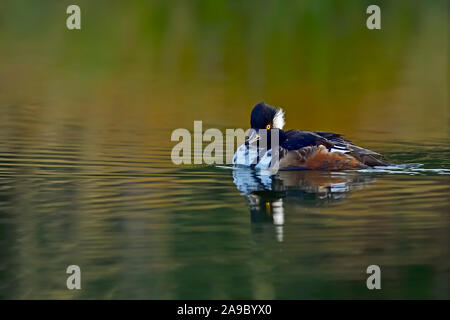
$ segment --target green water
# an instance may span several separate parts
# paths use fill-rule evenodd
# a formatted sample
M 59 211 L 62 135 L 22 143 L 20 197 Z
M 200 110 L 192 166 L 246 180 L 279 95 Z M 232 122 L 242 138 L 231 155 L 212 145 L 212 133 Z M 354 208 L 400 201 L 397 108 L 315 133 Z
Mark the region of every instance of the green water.
M 170 149 L 149 149 L 125 139 L 101 144 L 91 154 L 78 138 L 82 128 L 61 124 L 61 134 L 47 137 L 26 136 L 2 142 L 0 164 L 1 260 L 1 298 L 99 298 L 104 299 L 219 298 L 223 299 L 316 298 L 449 298 L 448 282 L 449 262 L 449 141 L 417 145 L 401 153 L 385 150 L 390 161 L 425 164 L 424 166 L 379 172 L 282 172 L 276 177 L 258 177 L 257 172 L 211 167 L 168 168 Z M 82 290 L 75 292 L 65 289 L 66 267 L 72 264 L 80 265 L 82 272 Z M 373 263 L 382 268 L 382 290 L 374 293 L 366 288 L 366 268 Z
M 448 4 L 444 1 L 382 1 L 382 31 L 368 31 L 365 24 L 367 1 L 257 1 L 132 1 L 125 3 L 109 1 L 78 1 L 82 11 L 82 31 L 68 31 L 65 27 L 65 5 L 58 2 L 2 1 L 0 5 L 0 226 L 0 299 L 333 299 L 450 298 L 449 211 L 450 154 L 448 128 Z M 175 166 L 171 160 L 171 132 L 178 127 L 193 131 L 193 120 L 203 120 L 203 128 L 247 128 L 251 106 L 262 100 L 285 109 L 288 128 L 341 132 L 358 144 L 381 153 L 398 166 L 381 169 L 341 172 L 282 172 L 272 177 L 245 170 L 203 165 Z M 78 264 L 82 272 L 81 291 L 66 289 L 66 267 Z M 366 267 L 375 264 L 381 267 L 381 290 L 366 289 Z

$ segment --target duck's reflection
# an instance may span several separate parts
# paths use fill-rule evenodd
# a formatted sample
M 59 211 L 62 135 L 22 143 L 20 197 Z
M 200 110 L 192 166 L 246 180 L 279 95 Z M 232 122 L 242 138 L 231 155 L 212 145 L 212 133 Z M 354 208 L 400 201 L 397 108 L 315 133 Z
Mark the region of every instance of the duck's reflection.
M 349 172 L 335 172 L 313 171 L 306 170 L 298 171 L 280 171 L 275 175 L 246 168 L 234 168 L 233 173 L 234 183 L 241 192 L 248 199 L 252 222 L 266 222 L 274 225 L 276 237 L 278 241 L 283 241 L 283 227 L 285 219 L 284 202 L 295 202 L 298 206 L 307 207 L 314 207 L 331 203 L 343 199 L 353 190 L 360 189 L 374 181 L 373 177 L 359 173 L 355 171 Z

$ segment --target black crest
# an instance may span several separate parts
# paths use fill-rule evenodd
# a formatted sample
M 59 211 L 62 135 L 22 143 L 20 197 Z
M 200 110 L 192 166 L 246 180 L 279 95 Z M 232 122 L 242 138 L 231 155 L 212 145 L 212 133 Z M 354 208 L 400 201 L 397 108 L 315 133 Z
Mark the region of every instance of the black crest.
M 251 128 L 256 129 L 265 129 L 268 124 L 272 125 L 272 122 L 274 118 L 277 111 L 277 109 L 264 103 L 265 102 L 261 102 L 254 106 L 254 107 L 251 113 Z

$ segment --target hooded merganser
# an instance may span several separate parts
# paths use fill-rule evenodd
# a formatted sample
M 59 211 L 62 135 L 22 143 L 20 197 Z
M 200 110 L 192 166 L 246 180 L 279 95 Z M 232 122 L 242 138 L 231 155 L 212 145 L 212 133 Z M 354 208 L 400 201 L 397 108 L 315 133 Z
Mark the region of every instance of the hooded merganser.
M 283 109 L 277 109 L 262 102 L 254 106 L 251 115 L 251 130 L 248 140 L 236 150 L 233 160 L 233 165 L 243 165 L 263 169 L 291 170 L 296 169 L 329 170 L 361 169 L 369 167 L 390 165 L 387 161 L 383 160 L 380 154 L 355 145 L 340 134 L 328 132 L 294 130 L 282 131 L 285 123 Z M 267 142 L 264 146 L 252 147 L 261 137 L 261 133 L 267 136 Z M 274 132 L 278 134 L 279 148 L 272 150 L 271 143 Z M 272 157 L 276 153 L 277 157 Z

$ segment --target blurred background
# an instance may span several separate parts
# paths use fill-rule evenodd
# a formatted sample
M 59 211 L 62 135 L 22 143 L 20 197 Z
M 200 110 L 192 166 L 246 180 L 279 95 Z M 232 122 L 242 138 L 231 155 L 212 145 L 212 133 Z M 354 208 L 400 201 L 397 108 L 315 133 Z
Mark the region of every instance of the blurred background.
M 93 130 L 101 130 L 110 125 L 124 126 L 132 120 L 133 126 L 159 128 L 192 127 L 194 118 L 217 126 L 246 128 L 249 124 L 249 113 L 253 105 L 262 100 L 285 109 L 287 116 L 287 127 L 339 131 L 350 134 L 357 130 L 386 131 L 394 138 L 447 137 L 448 10 L 446 1 L 379 1 L 382 12 L 382 30 L 366 29 L 366 9 L 371 1 L 237 1 L 233 0 L 197 1 L 112 1 L 78 1 L 82 14 L 82 30 L 70 32 L 65 26 L 67 1 L 1 1 L 1 100 L 3 105 L 26 104 L 37 109 L 34 115 L 39 118 L 76 117 L 79 123 Z
M 393 287 L 375 298 L 448 298 L 448 177 L 378 177 L 372 187 L 338 206 L 288 204 L 284 241 L 280 243 L 274 237 L 271 223 L 263 228 L 251 228 L 248 207 L 228 171 L 208 167 L 180 168 L 170 162 L 171 132 L 178 127 L 193 130 L 193 120 L 203 120 L 203 128 L 248 128 L 251 107 L 261 100 L 286 110 L 286 128 L 337 131 L 365 146 L 387 154 L 395 162 L 419 162 L 427 168 L 450 168 L 448 142 L 448 1 L 312 1 L 226 0 L 201 1 L 61 1 L 1 0 L 0 7 L 0 298 L 290 298 L 373 298 L 365 287 L 365 269 L 369 264 L 385 262 Z M 72 263 L 80 265 L 84 278 L 81 291 L 73 292 L 65 289 L 65 268 Z M 366 29 L 366 8 L 373 3 L 381 6 L 381 30 Z M 66 7 L 75 3 L 81 7 L 81 30 L 66 29 Z

